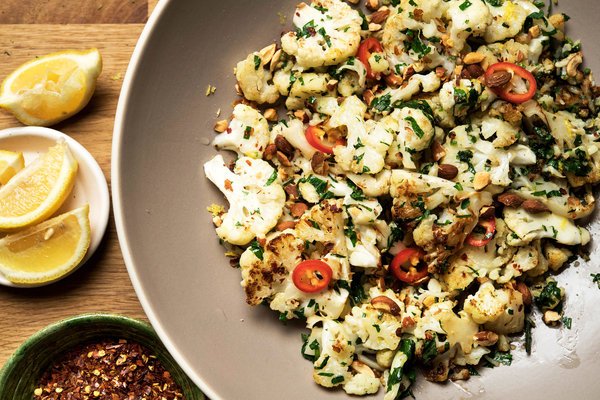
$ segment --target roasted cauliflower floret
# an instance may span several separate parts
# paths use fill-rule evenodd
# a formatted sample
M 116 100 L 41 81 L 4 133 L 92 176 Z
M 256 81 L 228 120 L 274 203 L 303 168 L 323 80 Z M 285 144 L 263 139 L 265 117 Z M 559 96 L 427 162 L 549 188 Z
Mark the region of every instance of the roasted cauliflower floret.
M 416 108 L 404 107 L 393 111 L 390 115 L 383 118 L 381 123 L 385 125 L 387 130 L 392 130 L 396 132 L 396 137 L 388 151 L 388 159 L 391 160 L 398 158 L 397 164 L 401 164 L 405 169 L 416 169 L 416 165 L 412 159 L 413 154 L 423 151 L 429 147 L 436 133 L 435 127 L 433 124 L 433 117 L 421 110 Z
M 391 170 L 385 169 L 375 175 L 359 174 L 347 174 L 347 176 L 355 185 L 361 189 L 366 196 L 371 197 L 377 197 L 389 193 L 390 188 Z
M 569 219 L 549 212 L 536 214 L 529 213 L 523 209 L 507 208 L 504 209 L 504 219 L 507 225 L 513 232 L 508 238 L 510 244 L 516 245 L 520 245 L 528 243 L 536 239 L 548 238 L 553 239 L 562 244 L 569 245 L 587 244 L 590 240 L 590 234 L 585 228 L 575 225 L 573 221 Z
M 242 156 L 257 158 L 262 158 L 263 153 L 269 142 L 270 136 L 268 123 L 259 111 L 244 104 L 237 104 L 233 111 L 233 118 L 230 122 L 227 131 L 221 133 L 213 139 L 213 144 L 220 149 L 225 149 L 235 151 Z
M 365 121 L 364 116 L 367 107 L 357 96 L 347 97 L 331 117 L 329 123 L 330 127 L 346 127 L 348 132 L 346 146 L 335 146 L 333 150 L 336 160 L 340 167 L 346 171 L 358 174 L 375 174 L 381 171 L 385 164 L 385 156 L 394 136 L 380 124 L 372 120 Z
M 493 331 L 499 334 L 505 334 L 516 333 L 522 331 L 524 322 L 524 307 L 521 293 L 515 290 L 509 288 L 495 289 L 492 282 L 486 282 L 480 286 L 479 290 L 474 295 L 470 295 L 465 301 L 464 305 L 464 309 L 476 323 L 485 324 L 485 328 Z
M 380 381 L 371 370 L 371 374 L 365 373 L 359 373 L 353 376 L 344 385 L 344 391 L 349 394 L 362 396 L 363 395 L 374 394 L 378 392 L 381 385 Z
M 274 84 L 271 82 L 273 77 L 270 71 L 264 68 L 264 62 L 257 51 L 248 55 L 247 59 L 238 62 L 236 69 L 236 78 L 245 98 L 252 101 L 255 101 L 260 104 L 267 103 L 271 104 L 276 102 L 279 98 L 279 92 Z
M 352 364 L 355 350 L 354 342 L 356 337 L 354 333 L 343 324 L 336 321 L 325 319 L 314 319 L 310 318 L 309 324 L 313 321 L 322 321 L 321 335 L 318 339 L 320 350 L 320 355 L 314 360 L 314 366 L 313 379 L 320 385 L 326 387 L 334 387 L 344 384 L 353 377 L 350 371 L 350 365 Z
M 466 43 L 466 39 L 470 36 L 480 36 L 486 32 L 486 29 L 492 21 L 492 16 L 483 0 L 471 0 L 468 7 L 464 7 L 464 2 L 460 0 L 451 0 L 445 15 L 451 20 L 449 32 L 451 41 L 449 43 L 453 49 L 458 53 L 463 49 Z
M 348 262 L 348 250 L 346 244 L 346 237 L 344 233 L 344 220 L 341 200 L 326 200 L 314 206 L 308 211 L 303 214 L 296 226 L 296 232 L 298 237 L 304 241 L 320 243 L 326 251 L 319 251 L 316 248 L 318 258 L 325 262 L 332 268 L 333 274 L 333 279 L 350 280 L 350 268 Z
M 204 170 L 207 178 L 213 182 L 226 197 L 230 205 L 229 209 L 221 218 L 220 225 L 216 228 L 216 232 L 219 237 L 229 243 L 236 245 L 246 245 L 256 237 L 264 237 L 277 223 L 282 214 L 285 201 L 285 193 L 277 175 L 277 171 L 266 162 L 246 157 L 239 158 L 235 164 L 234 171 L 228 169 L 221 155 L 217 155 L 211 160 L 204 164 Z M 272 177 L 274 180 L 266 184 Z
M 242 286 L 246 293 L 248 305 L 257 305 L 270 298 L 276 293 L 282 291 L 289 275 L 302 259 L 302 253 L 305 243 L 290 232 L 279 232 L 269 238 L 263 250 L 258 243 L 247 248 L 240 258 L 240 264 L 242 276 Z
M 298 30 L 282 35 L 281 41 L 283 50 L 289 54 L 295 56 L 297 64 L 303 68 L 310 68 L 340 64 L 356 53 L 361 40 L 360 36 L 362 20 L 358 12 L 340 0 L 314 0 L 310 6 L 305 3 L 300 3 L 296 9 L 293 21 Z
M 279 123 L 273 127 L 271 136 L 273 143 L 277 135 L 281 135 L 295 148 L 299 150 L 306 159 L 310 160 L 316 151 L 314 147 L 309 144 L 306 138 L 304 124 L 299 119 L 291 119 L 291 120 Z
M 523 0 L 510 0 L 503 2 L 501 6 L 496 6 L 489 4 L 487 6 L 492 17 L 490 23 L 485 32 L 484 38 L 489 43 L 495 42 L 516 36 L 521 30 L 526 19 L 531 14 L 540 11 L 533 3 Z

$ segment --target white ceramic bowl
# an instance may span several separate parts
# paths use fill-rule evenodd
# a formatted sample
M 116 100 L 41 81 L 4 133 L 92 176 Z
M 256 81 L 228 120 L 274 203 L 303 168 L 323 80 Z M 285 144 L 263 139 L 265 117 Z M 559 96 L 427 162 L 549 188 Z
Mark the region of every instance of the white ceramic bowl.
M 58 215 L 76 208 L 88 203 L 90 207 L 91 243 L 86 256 L 73 272 L 87 261 L 98 247 L 104 235 L 108 223 L 110 207 L 110 197 L 106 179 L 100 167 L 92 155 L 80 144 L 70 137 L 56 130 L 42 127 L 19 127 L 0 130 L 0 149 L 23 152 L 26 166 L 40 155 L 44 153 L 60 139 L 64 139 L 79 165 L 78 172 L 73 190 L 66 201 L 56 213 Z M 29 285 L 12 283 L 0 274 L 0 284 L 15 287 L 34 287 L 46 285 L 53 282 L 41 284 Z

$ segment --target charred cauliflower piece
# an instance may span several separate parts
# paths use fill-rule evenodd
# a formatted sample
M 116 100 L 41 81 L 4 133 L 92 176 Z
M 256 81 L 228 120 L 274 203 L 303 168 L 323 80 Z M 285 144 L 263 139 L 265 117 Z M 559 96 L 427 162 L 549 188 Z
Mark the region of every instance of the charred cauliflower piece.
M 311 4 L 301 3 L 296 8 L 293 21 L 297 29 L 282 36 L 281 41 L 283 50 L 289 54 L 295 56 L 297 64 L 303 68 L 312 68 L 340 64 L 356 53 L 361 39 L 360 35 L 362 20 L 358 12 L 340 0 L 315 0 Z
M 289 274 L 302 260 L 302 253 L 305 243 L 290 232 L 279 232 L 270 237 L 265 244 L 264 251 L 257 242 L 245 250 L 240 259 L 240 264 L 242 275 L 242 286 L 245 290 L 248 304 L 253 305 L 259 305 L 266 299 L 271 298 L 274 294 L 283 290 Z
M 233 172 L 226 166 L 222 156 L 218 155 L 203 165 L 206 175 L 219 189 L 226 197 L 230 205 L 229 209 L 221 218 L 220 224 L 216 229 L 217 235 L 226 242 L 236 245 L 246 245 L 256 237 L 264 237 L 277 223 L 282 214 L 285 201 L 285 193 L 274 169 L 267 162 L 246 157 L 239 158 L 235 164 Z
M 523 331 L 524 319 L 524 310 L 523 299 L 521 293 L 515 290 L 509 288 L 495 289 L 493 283 L 487 282 L 480 286 L 479 290 L 473 295 L 471 295 L 465 300 L 464 309 L 472 318 L 477 323 L 484 324 L 485 328 L 493 331 L 499 334 L 509 334 Z

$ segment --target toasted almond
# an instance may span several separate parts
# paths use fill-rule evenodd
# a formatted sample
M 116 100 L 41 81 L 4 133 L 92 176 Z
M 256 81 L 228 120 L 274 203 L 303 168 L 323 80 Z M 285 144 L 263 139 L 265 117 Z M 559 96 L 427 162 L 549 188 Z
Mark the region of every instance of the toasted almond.
M 458 169 L 456 166 L 449 164 L 440 164 L 438 167 L 438 177 L 445 179 L 450 180 L 454 179 L 457 175 L 458 173 Z
M 481 219 L 485 219 L 493 217 L 495 214 L 495 207 L 493 206 L 485 206 L 481 208 L 479 218 Z
M 481 77 L 485 72 L 483 68 L 478 64 L 470 64 L 472 65 L 467 65 L 464 70 L 465 71 L 469 74 L 470 78 L 468 79 L 475 79 Z
M 366 0 L 366 6 L 369 10 L 374 11 L 378 9 L 379 7 L 379 0 Z
M 480 331 L 474 335 L 474 340 L 479 344 L 477 345 L 486 346 L 491 346 L 497 343 L 497 342 L 499 338 L 498 334 L 495 333 L 491 331 Z
M 531 27 L 528 32 L 531 37 L 532 38 L 536 38 L 540 36 L 541 34 L 541 28 L 537 25 L 535 25 Z
M 524 201 L 522 197 L 517 194 L 513 193 L 504 193 L 498 196 L 498 201 L 508 207 L 518 208 Z
M 318 151 L 316 152 L 315 152 L 311 159 L 311 165 L 313 172 L 314 172 L 319 175 L 327 175 L 328 169 L 328 165 L 326 161 L 327 157 L 324 153 Z
M 285 154 L 280 151 L 276 151 L 276 156 L 279 162 L 285 167 L 289 167 L 292 165 L 290 161 Z
M 370 22 L 377 24 L 381 24 L 386 20 L 390 13 L 390 10 L 386 7 L 382 7 L 377 11 L 370 15 Z
M 545 204 L 538 200 L 529 199 L 524 201 L 521 205 L 521 207 L 530 213 L 535 214 L 541 213 L 550 211 L 549 210 L 548 208 Z
M 434 140 L 432 146 L 433 160 L 437 162 L 438 161 L 446 155 L 446 152 L 443 146 L 436 140 Z
M 275 144 L 271 143 L 265 149 L 263 156 L 266 160 L 270 160 L 276 155 L 277 149 Z
M 400 315 L 401 310 L 397 303 L 393 301 L 393 300 L 386 296 L 377 296 L 371 300 L 371 304 L 375 309 L 386 312 L 395 316 Z
M 479 191 L 483 189 L 488 186 L 491 182 L 491 178 L 489 173 L 486 171 L 480 171 L 475 174 L 473 182 L 474 188 L 475 190 Z
M 339 81 L 335 79 L 332 79 L 328 81 L 326 86 L 329 91 L 330 91 L 334 90 L 337 86 L 339 82 Z
M 495 88 L 504 86 L 512 79 L 512 75 L 507 71 L 503 70 L 499 70 L 486 77 L 486 85 L 491 88 Z
M 283 50 L 279 49 L 277 50 L 276 50 L 270 61 L 269 69 L 271 73 L 272 72 L 276 69 L 278 64 L 281 57 L 282 51 Z
M 278 150 L 284 154 L 288 159 L 292 158 L 294 152 L 294 148 L 289 142 L 283 135 L 277 135 L 274 141 L 275 144 L 277 149 Z
M 467 54 L 466 54 L 464 58 L 463 59 L 463 63 L 468 65 L 471 64 L 475 64 L 479 63 L 485 59 L 485 55 L 482 54 L 477 52 L 471 52 Z
M 267 121 L 274 122 L 278 120 L 278 116 L 277 112 L 278 111 L 273 108 L 270 108 L 266 110 L 265 109 L 264 116 Z
M 528 306 L 532 304 L 532 296 L 530 291 L 526 284 L 522 282 L 517 282 L 516 285 L 516 290 L 517 290 L 521 293 L 524 305 Z
M 292 216 L 297 218 L 303 215 L 308 209 L 308 205 L 304 203 L 298 202 L 293 204 L 290 208 L 290 212 Z
M 296 224 L 296 222 L 294 221 L 284 221 L 277 224 L 276 229 L 278 231 L 283 231 L 287 229 L 291 229 L 295 228 Z
M 552 310 L 548 310 L 544 312 L 543 316 L 543 320 L 545 324 L 550 325 L 557 325 L 561 318 L 560 314 L 557 312 Z
M 276 44 L 272 44 L 260 50 L 259 53 L 264 65 L 268 64 L 271 61 L 276 50 Z
M 214 126 L 214 130 L 219 133 L 222 133 L 226 131 L 228 127 L 228 121 L 226 120 L 220 120 L 216 122 Z

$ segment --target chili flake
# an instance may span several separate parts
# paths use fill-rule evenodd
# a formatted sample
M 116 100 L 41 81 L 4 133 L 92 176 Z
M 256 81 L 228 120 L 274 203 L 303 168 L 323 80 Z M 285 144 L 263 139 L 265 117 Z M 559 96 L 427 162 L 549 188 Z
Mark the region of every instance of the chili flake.
M 112 340 L 78 346 L 70 351 L 47 370 L 34 390 L 34 400 L 81 400 L 98 398 L 110 400 L 135 400 L 139 399 L 154 400 L 184 400 L 181 388 L 173 379 L 157 358 L 144 347 L 138 344 L 124 340 Z

